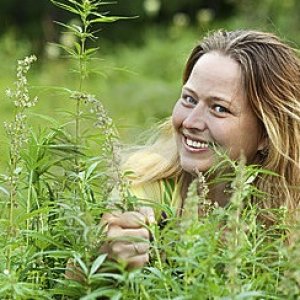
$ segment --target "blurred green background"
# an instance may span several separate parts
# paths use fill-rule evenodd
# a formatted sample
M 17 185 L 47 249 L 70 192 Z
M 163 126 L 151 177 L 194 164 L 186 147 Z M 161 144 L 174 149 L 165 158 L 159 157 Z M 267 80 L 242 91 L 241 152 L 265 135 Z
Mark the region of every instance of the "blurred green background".
M 119 0 L 116 4 L 102 5 L 102 11 L 111 15 L 138 16 L 138 18 L 103 25 L 98 33 L 97 43 L 100 48 L 98 55 L 90 66 L 99 73 L 89 77 L 84 86 L 85 90 L 101 99 L 120 130 L 122 140 L 133 142 L 137 135 L 156 121 L 171 114 L 173 105 L 177 99 L 181 88 L 181 75 L 185 61 L 190 51 L 199 39 L 210 30 L 222 28 L 227 29 L 249 28 L 275 32 L 282 38 L 298 48 L 300 40 L 300 0 L 256 0 L 252 1 L 242 0 Z M 78 22 L 73 15 L 60 10 L 51 4 L 50 0 L 1 0 L 0 19 L 0 59 L 1 63 L 0 82 L 0 92 L 1 100 L 0 113 L 1 121 L 10 120 L 13 115 L 13 106 L 5 95 L 6 88 L 13 87 L 17 60 L 33 53 L 39 57 L 30 74 L 31 94 L 39 96 L 39 101 L 33 111 L 61 119 L 60 111 L 73 110 L 74 103 L 63 95 L 55 91 L 53 87 L 66 87 L 77 90 L 79 83 L 77 77 L 72 71 L 72 64 L 52 42 L 70 45 L 75 41 L 69 34 L 63 33 L 54 20 L 67 23 Z M 5 137 L 0 145 L 1 166 L 6 159 L 7 140 Z M 31 117 L 32 126 L 49 126 L 38 118 Z M 0 130 L 1 136 L 6 136 L 1 123 Z

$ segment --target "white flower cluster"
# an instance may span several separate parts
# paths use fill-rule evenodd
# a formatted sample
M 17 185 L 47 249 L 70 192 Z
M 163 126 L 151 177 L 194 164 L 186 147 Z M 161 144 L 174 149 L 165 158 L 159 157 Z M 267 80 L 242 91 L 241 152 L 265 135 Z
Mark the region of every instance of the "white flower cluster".
M 34 106 L 37 102 L 39 98 L 35 97 L 32 99 L 30 98 L 28 88 L 28 84 L 26 76 L 33 62 L 37 60 L 36 56 L 32 55 L 31 55 L 22 60 L 18 60 L 17 73 L 17 81 L 15 82 L 16 88 L 15 90 L 7 89 L 6 91 L 6 95 L 10 98 L 14 99 L 14 104 L 16 107 L 27 108 Z
M 113 122 L 112 120 L 107 113 L 107 112 L 101 102 L 99 101 L 94 97 L 90 95 L 88 99 L 88 101 L 91 105 L 92 104 L 91 112 L 94 113 L 95 113 L 97 121 L 96 120 L 95 127 L 103 129 L 106 131 L 105 134 L 110 134 L 110 136 L 113 132 L 112 131 Z
M 32 63 L 38 59 L 33 55 L 31 55 L 22 60 L 19 60 L 17 64 L 17 79 L 15 83 L 17 89 L 13 90 L 6 90 L 6 94 L 8 97 L 13 99 L 13 102 L 16 108 L 14 120 L 9 123 L 4 121 L 4 126 L 7 134 L 10 139 L 10 151 L 11 161 L 14 162 L 14 168 L 16 163 L 20 158 L 20 151 L 24 143 L 27 143 L 26 115 L 25 112 L 26 109 L 35 105 L 37 101 L 37 97 L 30 99 L 29 94 L 28 88 L 28 84 L 26 76 L 30 68 Z M 15 176 L 19 176 L 16 173 Z
M 7 134 L 10 137 L 11 141 L 11 153 L 13 156 L 17 156 L 24 143 L 27 143 L 26 119 L 26 115 L 20 112 L 15 115 L 15 119 L 12 123 L 4 122 L 4 126 Z
M 80 92 L 74 92 L 71 96 L 71 98 L 76 100 L 77 101 L 82 101 L 86 104 L 90 104 L 91 106 L 90 112 L 96 115 L 96 118 L 95 127 L 103 130 L 105 135 L 109 135 L 109 136 L 113 135 L 114 131 L 113 126 L 113 122 L 111 118 L 109 117 L 107 112 L 101 102 L 95 98 L 95 96 L 88 94 Z

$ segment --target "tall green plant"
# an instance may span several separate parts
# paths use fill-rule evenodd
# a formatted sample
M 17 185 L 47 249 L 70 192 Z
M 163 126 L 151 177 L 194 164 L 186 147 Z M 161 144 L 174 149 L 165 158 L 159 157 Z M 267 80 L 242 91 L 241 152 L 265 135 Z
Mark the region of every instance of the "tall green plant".
M 11 260 L 13 240 L 16 236 L 18 229 L 16 222 L 15 212 L 21 200 L 18 198 L 19 188 L 19 181 L 23 166 L 21 159 L 21 151 L 28 139 L 27 134 L 26 121 L 27 115 L 26 113 L 27 109 L 35 105 L 37 101 L 37 97 L 31 98 L 29 94 L 27 78 L 26 76 L 32 64 L 36 59 L 34 55 L 18 61 L 16 86 L 14 90 L 8 89 L 6 93 L 8 97 L 12 99 L 15 109 L 15 113 L 14 120 L 10 123 L 4 123 L 6 132 L 10 140 L 9 159 L 9 175 L 8 179 L 9 187 L 9 201 L 7 205 L 9 208 L 9 230 L 7 235 L 9 241 L 6 256 L 6 268 L 8 272 L 11 272 Z M 30 205 L 27 201 L 26 206 L 26 210 L 28 213 L 30 209 Z M 27 230 L 29 225 L 27 224 Z
M 73 118 L 62 124 L 46 116 L 36 116 L 47 120 L 51 127 L 37 132 L 25 128 L 26 109 L 36 104 L 36 99 L 29 98 L 26 74 L 35 57 L 30 57 L 18 63 L 16 91 L 8 90 L 7 95 L 13 98 L 16 108 L 15 121 L 6 124 L 6 129 L 10 139 L 10 149 L 9 176 L 4 175 L 0 178 L 8 182 L 8 188 L 1 186 L 1 191 L 8 194 L 9 201 L 2 213 L 1 228 L 7 231 L 7 238 L 1 238 L 1 245 L 5 250 L 5 260 L 0 259 L 1 273 L 0 296 L 4 299 L 48 298 L 52 295 L 73 295 L 76 299 L 82 295 L 96 294 L 101 295 L 102 291 L 92 292 L 97 286 L 94 281 L 103 283 L 103 278 L 94 279 L 96 272 L 105 259 L 105 255 L 99 256 L 98 250 L 104 238 L 98 222 L 107 204 L 108 195 L 113 187 L 117 185 L 122 197 L 126 195 L 121 172 L 117 162 L 118 135 L 115 127 L 100 101 L 94 96 L 84 91 L 84 82 L 89 72 L 88 64 L 98 49 L 87 47 L 87 41 L 96 39 L 92 27 L 99 23 L 117 21 L 120 17 L 110 17 L 98 11 L 100 6 L 107 3 L 91 0 L 68 0 L 64 1 L 51 1 L 56 5 L 79 16 L 81 21 L 80 25 L 59 24 L 76 36 L 77 40 L 73 47 L 59 46 L 68 52 L 70 58 L 77 62 L 78 90 L 61 87 L 75 103 L 75 112 L 70 114 Z M 83 284 L 71 285 L 63 278 L 67 260 L 71 257 L 80 265 L 86 279 Z M 80 127 L 83 120 L 87 124 L 93 123 L 98 130 L 97 138 L 92 137 L 93 132 Z M 89 151 L 87 145 L 92 142 L 98 144 L 99 152 L 95 155 Z M 64 289 L 60 289 L 57 283 L 61 283 Z M 75 125 L 70 131 L 70 123 Z
M 80 174 L 82 162 L 80 160 L 80 151 L 82 146 L 85 145 L 84 136 L 82 136 L 81 124 L 84 119 L 84 114 L 82 106 L 89 105 L 92 112 L 96 114 L 97 120 L 95 124 L 97 128 L 101 129 L 105 140 L 102 150 L 102 154 L 111 156 L 112 167 L 115 171 L 116 183 L 119 188 L 121 199 L 125 196 L 123 185 L 123 177 L 118 166 L 118 133 L 111 119 L 107 114 L 100 101 L 94 96 L 84 91 L 84 83 L 92 69 L 89 65 L 92 61 L 94 64 L 98 60 L 94 57 L 99 47 L 89 47 L 88 42 L 97 40 L 95 26 L 100 23 L 109 23 L 128 18 L 124 17 L 108 16 L 106 12 L 99 12 L 99 8 L 109 3 L 96 0 L 72 0 L 62 1 L 50 0 L 53 4 L 63 9 L 72 13 L 80 19 L 80 24 L 65 24 L 60 22 L 56 22 L 74 36 L 76 40 L 73 46 L 69 47 L 61 44 L 57 45 L 65 50 L 71 60 L 77 62 L 77 67 L 74 71 L 78 76 L 78 87 L 77 91 L 68 90 L 70 98 L 75 100 L 76 104 L 74 117 L 75 119 L 75 146 L 78 151 L 75 151 L 74 160 L 75 164 L 74 168 L 77 178 Z M 75 200 L 83 198 L 81 193 L 75 187 Z

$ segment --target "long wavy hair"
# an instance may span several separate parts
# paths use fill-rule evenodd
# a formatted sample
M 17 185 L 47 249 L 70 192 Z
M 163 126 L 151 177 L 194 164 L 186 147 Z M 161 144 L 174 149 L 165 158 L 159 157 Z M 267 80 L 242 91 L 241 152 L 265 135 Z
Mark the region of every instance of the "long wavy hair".
M 264 200 L 262 204 L 264 208 L 278 208 L 285 205 L 291 212 L 297 208 L 300 200 L 300 62 L 295 50 L 286 43 L 281 42 L 274 34 L 248 30 L 238 30 L 236 31 L 218 31 L 208 35 L 193 50 L 187 61 L 183 76 L 183 84 L 187 81 L 195 64 L 202 55 L 213 51 L 218 52 L 233 59 L 240 65 L 242 72 L 242 82 L 245 92 L 254 112 L 262 125 L 268 145 L 260 159 L 262 168 L 271 170 L 280 176 L 263 175 L 258 178 L 255 184 L 258 188 L 272 196 Z M 139 148 L 127 159 L 124 168 L 133 170 L 136 175 L 134 185 L 179 175 L 183 172 L 180 166 L 171 120 L 169 119 L 159 126 L 159 132 L 154 141 Z

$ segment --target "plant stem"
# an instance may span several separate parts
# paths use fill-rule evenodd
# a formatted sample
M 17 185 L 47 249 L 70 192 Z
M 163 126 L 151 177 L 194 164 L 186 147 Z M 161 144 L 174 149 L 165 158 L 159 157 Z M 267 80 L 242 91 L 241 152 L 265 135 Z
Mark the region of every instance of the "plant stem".
M 33 172 L 31 169 L 29 176 L 29 181 L 27 195 L 26 213 L 29 214 L 31 210 L 31 204 L 32 190 Z M 30 225 L 29 220 L 30 219 L 26 218 L 26 229 L 27 233 L 26 238 L 26 244 L 28 247 L 29 243 L 29 235 L 28 237 L 29 225 Z
M 159 269 L 162 274 L 163 274 L 163 267 L 159 251 L 157 246 L 158 244 L 155 234 L 155 228 L 151 226 L 150 229 L 151 234 L 153 238 L 153 246 L 154 250 L 157 260 Z M 167 299 L 171 299 L 171 296 L 169 291 L 169 287 L 168 287 L 166 279 L 163 279 L 165 290 L 166 288 L 167 298 Z M 156 226 L 155 224 L 154 226 Z
M 8 235 L 9 243 L 6 256 L 6 268 L 9 272 L 11 268 L 11 261 L 12 245 L 12 241 L 14 234 L 14 226 L 13 222 L 14 214 L 14 209 L 16 205 L 17 199 L 17 182 L 16 178 L 17 160 L 16 156 L 11 151 L 10 154 L 11 158 L 10 159 L 10 194 L 9 207 L 10 205 L 9 212 L 9 230 Z

